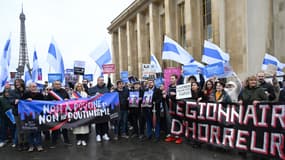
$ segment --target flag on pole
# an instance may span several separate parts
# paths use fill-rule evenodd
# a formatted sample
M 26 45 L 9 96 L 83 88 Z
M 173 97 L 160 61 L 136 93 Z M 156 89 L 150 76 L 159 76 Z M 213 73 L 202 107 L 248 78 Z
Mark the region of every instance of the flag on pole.
M 156 73 L 161 73 L 162 71 L 161 67 L 158 61 L 154 55 L 152 53 L 150 59 L 150 64 L 154 65 L 156 70 Z
M 51 68 L 53 68 L 54 72 L 56 73 L 60 73 L 62 74 L 62 78 L 61 82 L 64 84 L 65 84 L 64 67 L 64 63 L 63 58 L 60 51 L 59 50 L 54 40 L 52 40 L 49 46 L 48 53 L 48 55 L 47 60 Z
M 284 67 L 285 69 L 285 64 L 280 62 L 277 58 L 267 53 L 266 53 L 264 57 L 262 66 L 262 70 L 266 70 L 268 66 L 269 65 L 273 65 L 277 67 L 277 74 L 279 75 L 283 75 L 284 73 L 282 71 Z
M 24 77 L 25 85 L 28 86 L 30 82 L 31 84 L 32 80 L 33 82 L 32 77 L 27 66 L 27 63 L 24 67 Z
M 184 49 L 175 41 L 165 35 L 164 40 L 162 54 L 162 59 L 166 59 L 175 61 L 182 64 L 188 64 L 194 61 L 194 58 Z
M 33 63 L 32 74 L 32 78 L 33 82 L 36 82 L 38 79 L 39 72 L 38 74 L 39 68 L 38 59 L 36 50 L 35 49 L 33 56 Z
M 111 54 L 109 46 L 107 42 L 108 41 L 103 41 L 94 51 L 90 53 L 90 56 L 100 68 L 102 71 L 103 67 L 103 64 L 106 64 L 111 62 L 112 58 L 111 59 Z
M 6 42 L 6 43 L 4 47 L 3 54 L 1 55 L 0 66 L 1 64 L 0 75 L 0 92 L 4 91 L 5 85 L 9 77 L 9 69 L 11 57 L 11 42 L 10 37 Z
M 205 40 L 204 43 L 204 53 L 202 57 L 202 62 L 209 64 L 218 63 L 216 62 L 221 62 L 221 61 L 225 63 L 225 62 L 229 62 L 230 57 L 228 56 L 230 55 L 224 52 L 216 45 L 210 42 Z

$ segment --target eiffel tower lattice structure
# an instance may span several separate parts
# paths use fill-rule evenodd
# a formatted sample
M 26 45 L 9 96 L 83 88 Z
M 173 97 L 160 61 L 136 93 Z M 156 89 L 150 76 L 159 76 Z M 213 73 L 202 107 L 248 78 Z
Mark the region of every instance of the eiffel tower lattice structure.
M 24 76 L 24 70 L 26 64 L 27 66 L 30 74 L 31 76 L 31 70 L 29 62 L 28 52 L 27 45 L 26 35 L 25 22 L 26 17 L 24 13 L 23 12 L 23 8 L 22 6 L 22 11 L 19 18 L 20 18 L 21 23 L 20 34 L 20 39 L 19 56 L 18 66 L 17 69 L 16 78 L 22 78 L 23 74 Z

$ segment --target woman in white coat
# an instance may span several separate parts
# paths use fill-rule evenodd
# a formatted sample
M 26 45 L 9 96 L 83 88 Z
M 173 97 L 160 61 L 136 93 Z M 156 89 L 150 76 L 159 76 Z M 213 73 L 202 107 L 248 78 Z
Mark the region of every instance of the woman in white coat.
M 84 126 L 80 126 L 76 128 L 74 128 L 73 133 L 74 134 L 76 135 L 77 144 L 78 146 L 82 145 L 83 146 L 87 146 L 87 141 L 89 134 L 89 126 L 87 125 L 82 125 Z M 81 97 L 82 98 L 86 98 L 88 95 L 84 90 L 83 84 L 81 83 L 76 83 L 74 87 L 74 93 L 72 94 L 72 98 L 77 98 Z

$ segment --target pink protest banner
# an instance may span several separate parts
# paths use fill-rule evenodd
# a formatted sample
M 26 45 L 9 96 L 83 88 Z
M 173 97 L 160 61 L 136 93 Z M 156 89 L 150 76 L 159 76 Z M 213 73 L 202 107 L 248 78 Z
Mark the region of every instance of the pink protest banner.
M 181 68 L 179 67 L 169 67 L 165 69 L 164 70 L 164 78 L 165 82 L 164 83 L 166 88 L 168 88 L 168 87 L 170 84 L 170 79 L 171 75 L 176 74 L 178 77 L 179 80 L 181 73 Z
M 104 64 L 103 67 L 103 72 L 104 74 L 115 73 L 115 64 Z

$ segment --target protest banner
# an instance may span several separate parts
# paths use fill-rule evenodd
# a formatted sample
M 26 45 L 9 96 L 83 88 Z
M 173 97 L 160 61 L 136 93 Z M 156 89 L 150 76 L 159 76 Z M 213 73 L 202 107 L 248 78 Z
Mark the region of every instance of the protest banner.
M 176 99 L 181 99 L 188 98 L 192 97 L 191 90 L 191 85 L 189 82 L 188 84 L 178 85 L 176 87 Z
M 21 119 L 21 128 L 23 132 L 26 132 L 40 130 L 56 130 L 60 128 L 72 128 L 91 123 L 103 123 L 109 121 L 113 114 L 116 114 L 116 107 L 119 103 L 119 97 L 117 92 L 113 92 L 111 93 L 107 93 L 88 98 L 80 98 L 76 100 L 54 101 L 20 101 L 18 105 L 19 105 L 19 115 Z
M 102 68 L 103 66 L 103 73 L 106 74 L 115 73 L 115 64 L 103 64 Z
M 264 102 L 254 106 L 254 105 L 243 106 L 236 103 L 214 103 L 183 101 L 179 101 L 176 103 L 170 101 L 169 112 L 172 116 L 171 134 L 184 136 L 191 141 L 196 141 L 223 148 L 232 149 L 244 152 L 250 152 L 259 156 L 264 156 L 264 158 L 285 159 L 285 137 L 284 133 L 285 125 L 285 103 L 268 103 Z
M 175 74 L 175 76 L 176 74 L 179 80 L 181 73 L 181 69 L 178 67 L 171 67 L 164 69 L 164 83 L 167 89 L 170 83 L 170 79 L 171 75 Z

